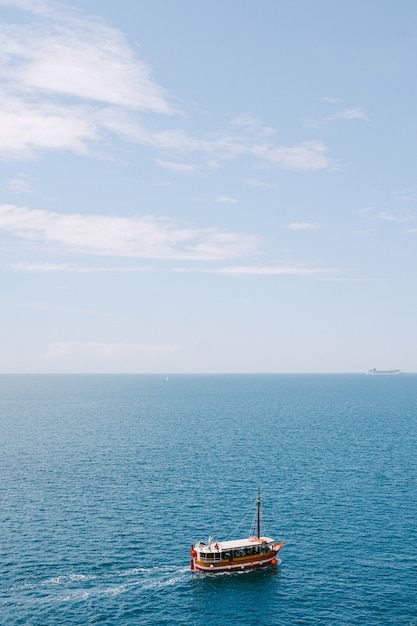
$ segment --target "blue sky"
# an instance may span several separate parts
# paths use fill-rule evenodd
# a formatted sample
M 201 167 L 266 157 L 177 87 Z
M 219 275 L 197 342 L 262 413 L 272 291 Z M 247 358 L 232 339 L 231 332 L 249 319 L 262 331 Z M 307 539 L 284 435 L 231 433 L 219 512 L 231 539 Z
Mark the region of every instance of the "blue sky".
M 417 5 L 414 1 L 270 0 L 220 0 L 83 1 L 0 0 L 1 61 L 0 66 L 0 274 L 2 286 L 0 372 L 172 373 L 189 372 L 362 372 L 371 367 L 416 371 L 417 115 L 416 111 Z

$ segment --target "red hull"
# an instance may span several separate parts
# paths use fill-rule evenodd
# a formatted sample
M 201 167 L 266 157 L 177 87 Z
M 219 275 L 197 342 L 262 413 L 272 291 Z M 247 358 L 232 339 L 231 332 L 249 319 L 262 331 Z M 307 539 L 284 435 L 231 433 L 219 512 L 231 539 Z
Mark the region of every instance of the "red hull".
M 242 565 L 236 564 L 232 565 L 224 566 L 202 567 L 196 564 L 195 567 L 191 567 L 191 570 L 196 571 L 200 571 L 212 573 L 219 572 L 226 572 L 250 570 L 257 569 L 265 567 L 274 566 L 277 562 L 275 558 L 265 562 L 260 563 L 240 564 Z

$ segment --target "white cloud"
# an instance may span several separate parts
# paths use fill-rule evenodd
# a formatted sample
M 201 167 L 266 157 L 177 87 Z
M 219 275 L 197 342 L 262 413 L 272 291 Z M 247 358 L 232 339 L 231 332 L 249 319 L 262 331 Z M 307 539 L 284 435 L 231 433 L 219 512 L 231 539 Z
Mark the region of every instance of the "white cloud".
M 415 202 L 417 195 L 417 186 L 413 184 L 413 186 L 398 190 L 392 193 L 392 196 L 398 200 L 410 202 Z
M 71 271 L 70 266 L 65 264 L 49 263 L 34 263 L 20 262 L 10 266 L 14 269 L 25 271 L 46 272 L 46 273 L 60 271 Z
M 214 274 L 221 274 L 233 276 L 299 276 L 314 277 L 322 279 L 327 276 L 331 276 L 341 271 L 333 268 L 326 268 L 305 266 L 299 265 L 293 266 L 271 265 L 235 265 L 237 266 L 209 267 L 181 267 L 173 268 L 169 271 L 185 273 L 190 272 Z
M 169 161 L 165 161 L 157 159 L 155 162 L 160 166 L 164 168 L 175 172 L 187 174 L 191 174 L 199 172 L 199 168 L 193 165 L 175 162 Z
M 197 228 L 190 226 L 181 226 L 171 219 L 147 215 L 138 217 L 124 217 L 93 215 L 67 214 L 63 215 L 47 211 L 30 209 L 13 205 L 0 205 L 0 231 L 8 232 L 26 239 L 60 245 L 72 251 L 100 255 L 137 258 L 157 259 L 220 260 L 255 253 L 260 245 L 260 240 L 257 236 L 224 231 L 214 228 Z
M 334 97 L 324 96 L 322 99 L 323 101 L 328 103 L 335 104 L 342 102 L 342 100 L 338 98 Z
M 13 269 L 21 271 L 34 272 L 40 272 L 49 273 L 53 272 L 84 273 L 128 273 L 137 272 L 141 273 L 158 271 L 159 268 L 152 266 L 98 266 L 90 265 L 86 266 L 74 265 L 65 263 L 31 262 L 19 262 L 9 266 Z M 165 267 L 163 271 L 167 271 Z
M 215 202 L 220 203 L 231 204 L 238 203 L 239 201 L 237 198 L 219 195 L 215 197 Z
M 320 228 L 320 225 L 311 223 L 301 222 L 291 222 L 284 227 L 288 229 L 289 230 L 299 231 L 304 230 L 316 230 Z
M 324 120 L 305 119 L 303 123 L 304 127 L 308 128 L 317 129 L 321 128 L 324 124 Z
M 376 214 L 376 218 L 380 220 L 392 222 L 407 222 L 415 220 L 415 216 L 407 210 L 394 210 L 390 211 L 382 211 Z
M 14 193 L 19 194 L 31 194 L 33 193 L 30 186 L 30 181 L 28 176 L 21 174 L 14 178 L 9 180 L 8 185 L 8 189 Z
M 326 153 L 327 149 L 323 143 L 319 141 L 307 141 L 292 147 L 265 145 L 260 144 L 253 146 L 249 152 L 270 163 L 286 169 L 309 171 L 313 171 L 327 168 L 331 165 Z
M 331 163 L 326 153 L 327 149 L 321 141 L 306 141 L 293 146 L 284 146 L 274 142 L 275 131 L 271 128 L 264 125 L 262 121 L 252 116 L 244 115 L 234 118 L 223 133 L 219 133 L 207 147 L 212 150 L 216 149 L 224 159 L 248 155 L 272 165 L 285 169 L 312 171 L 330 167 Z
M 291 276 L 310 277 L 331 280 L 353 280 L 335 276 L 340 270 L 329 268 L 298 266 L 253 265 L 213 267 L 192 265 L 184 267 L 174 267 L 164 268 L 153 266 L 124 266 L 116 267 L 112 266 L 108 267 L 102 266 L 80 266 L 63 264 L 41 263 L 35 263 L 19 262 L 12 267 L 17 270 L 32 272 L 62 272 L 85 273 L 104 272 L 108 273 L 119 272 L 137 272 L 141 273 L 146 272 L 157 272 L 161 271 L 173 273 L 193 273 L 212 274 L 236 276 Z
M 82 107 L 67 107 L 52 105 L 34 105 L 26 103 L 22 100 L 10 97 L 0 91 L 1 106 L 0 111 L 0 158 L 31 158 L 39 149 L 60 150 L 71 150 L 75 152 L 87 152 L 89 142 L 95 141 L 98 137 L 98 128 L 92 112 Z
M 51 0 L 0 0 L 0 6 L 10 6 L 18 8 L 32 12 L 34 14 L 49 14 L 54 11 L 55 6 L 55 11 L 64 6 L 59 0 L 52 4 Z
M 358 105 L 352 108 L 340 111 L 332 115 L 319 120 L 309 119 L 304 121 L 304 126 L 310 128 L 321 128 L 327 124 L 328 122 L 332 122 L 338 120 L 348 120 L 346 121 L 357 120 L 368 121 L 370 120 L 369 116 L 366 112 L 362 107 Z
M 0 78 L 9 79 L 8 88 L 28 96 L 42 93 L 52 95 L 62 94 L 75 98 L 159 113 L 171 113 L 172 109 L 162 88 L 152 81 L 149 66 L 134 55 L 121 32 L 107 25 L 101 21 L 76 12 L 62 4 L 58 11 L 53 3 L 42 3 L 42 12 L 46 18 L 42 23 L 38 20 L 30 25 L 4 25 L 0 30 L 0 40 L 2 47 L 3 63 L 0 69 Z M 23 2 L 17 5 L 24 9 L 32 9 L 32 4 Z
M 371 207 L 366 207 L 358 211 L 358 214 L 367 217 L 377 220 L 380 220 L 388 222 L 399 223 L 414 221 L 416 218 L 415 214 L 407 209 L 392 209 L 388 211 L 379 211 Z
M 234 119 L 228 128 L 211 135 L 190 136 L 180 129 L 174 129 L 163 131 L 149 131 L 142 127 L 129 130 L 129 135 L 141 143 L 165 150 L 169 150 L 183 153 L 188 152 L 207 153 L 216 157 L 216 161 L 238 158 L 244 156 L 251 156 L 255 159 L 263 161 L 271 165 L 285 169 L 312 171 L 328 168 L 332 165 L 327 153 L 327 148 L 321 141 L 308 141 L 292 146 L 285 146 L 275 143 L 270 139 L 272 132 L 259 121 L 255 124 L 252 120 L 250 127 L 243 126 L 243 119 L 237 126 Z
M 326 118 L 330 121 L 338 119 L 351 120 L 357 119 L 367 121 L 369 121 L 369 117 L 362 107 L 358 106 L 339 112 L 328 118 Z
M 131 115 L 133 111 L 172 114 L 173 109 L 164 90 L 152 80 L 149 66 L 135 55 L 121 32 L 108 26 L 101 21 L 71 10 L 63 4 L 43 2 L 22 2 L 3 2 L 38 14 L 38 18 L 27 25 L 8 24 L 4 22 L 0 25 L 0 44 L 2 51 L 2 62 L 0 66 L 0 158 L 32 158 L 39 149 L 88 152 L 93 144 L 100 141 L 104 129 L 125 136 L 138 123 Z
M 359 209 L 358 214 L 361 215 L 371 215 L 374 213 L 375 209 L 372 207 L 364 207 L 361 209 Z
M 339 271 L 334 269 L 303 267 L 279 266 L 231 266 L 212 271 L 218 273 L 236 275 L 280 275 L 303 276 L 316 276 Z
M 308 141 L 286 147 L 275 140 L 275 130 L 249 114 L 236 115 L 227 128 L 214 133 L 196 132 L 193 136 L 180 128 L 164 129 L 148 125 L 144 122 L 146 113 L 172 115 L 176 113 L 172 97 L 152 79 L 150 66 L 138 57 L 121 32 L 100 20 L 56 2 L 4 1 L 0 3 L 36 13 L 36 18 L 24 25 L 3 23 L 0 27 L 0 43 L 2 54 L 0 69 L 0 158 L 33 158 L 42 150 L 67 150 L 84 154 L 95 154 L 109 131 L 127 141 L 178 154 L 193 153 L 203 157 L 206 167 L 217 167 L 222 160 L 248 156 L 278 168 L 311 171 L 329 168 L 331 164 L 325 145 L 318 141 Z M 198 171 L 197 166 L 170 159 L 156 161 L 161 166 L 184 172 Z M 352 110 L 349 115 L 359 117 L 359 113 Z
M 271 188 L 275 187 L 275 185 L 255 178 L 249 178 L 244 181 L 247 185 L 255 187 L 260 187 Z

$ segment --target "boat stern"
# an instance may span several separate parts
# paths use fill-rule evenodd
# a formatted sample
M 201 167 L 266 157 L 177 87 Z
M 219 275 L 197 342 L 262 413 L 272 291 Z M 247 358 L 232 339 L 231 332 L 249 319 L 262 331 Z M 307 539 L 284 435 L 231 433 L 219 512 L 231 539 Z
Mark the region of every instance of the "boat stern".
M 194 547 L 194 544 L 192 544 L 190 550 L 190 570 L 193 571 L 196 569 L 196 565 L 195 560 L 196 562 L 197 553 Z

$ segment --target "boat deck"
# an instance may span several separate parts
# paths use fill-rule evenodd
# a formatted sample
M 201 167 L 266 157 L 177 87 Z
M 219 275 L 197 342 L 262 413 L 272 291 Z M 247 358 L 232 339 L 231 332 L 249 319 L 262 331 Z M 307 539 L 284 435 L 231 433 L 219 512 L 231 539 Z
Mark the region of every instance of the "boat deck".
M 250 537 L 245 539 L 226 541 L 213 541 L 207 545 L 202 542 L 199 542 L 196 547 L 200 552 L 212 552 L 223 551 L 254 546 L 258 545 L 267 544 L 272 544 L 276 542 L 271 538 L 266 537 L 254 538 Z

